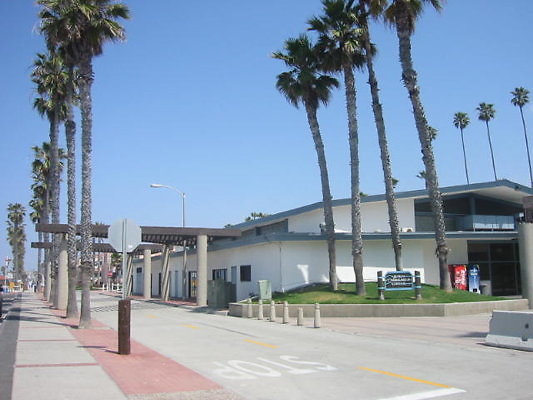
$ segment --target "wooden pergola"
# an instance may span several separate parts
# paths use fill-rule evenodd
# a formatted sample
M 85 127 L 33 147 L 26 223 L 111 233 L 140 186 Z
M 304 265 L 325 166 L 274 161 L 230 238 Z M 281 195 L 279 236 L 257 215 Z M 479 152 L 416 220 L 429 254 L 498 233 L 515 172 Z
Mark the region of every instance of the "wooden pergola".
M 150 296 L 150 292 L 146 293 L 149 283 L 149 277 L 151 273 L 151 252 L 160 252 L 162 256 L 162 290 L 161 297 L 165 302 L 169 297 L 170 282 L 169 275 L 169 266 L 170 252 L 174 245 L 184 247 L 184 252 L 187 247 L 195 247 L 197 252 L 198 270 L 197 304 L 201 306 L 207 305 L 207 244 L 217 240 L 240 237 L 242 231 L 235 229 L 201 228 L 183 227 L 141 226 L 141 244 L 130 255 L 144 253 L 144 297 Z M 37 232 L 56 234 L 62 235 L 63 251 L 67 252 L 64 245 L 65 236 L 68 232 L 68 224 L 44 224 L 40 223 L 35 226 Z M 108 238 L 109 225 L 99 224 L 93 224 L 92 233 L 93 238 Z M 98 252 L 115 252 L 110 243 L 93 243 L 93 251 Z M 51 243 L 33 242 L 32 248 L 51 248 Z M 75 228 L 78 236 L 80 233 L 80 224 Z M 66 266 L 60 262 L 60 268 L 66 270 Z M 184 274 L 186 270 L 185 258 L 184 254 Z M 57 276 L 66 276 L 65 272 Z

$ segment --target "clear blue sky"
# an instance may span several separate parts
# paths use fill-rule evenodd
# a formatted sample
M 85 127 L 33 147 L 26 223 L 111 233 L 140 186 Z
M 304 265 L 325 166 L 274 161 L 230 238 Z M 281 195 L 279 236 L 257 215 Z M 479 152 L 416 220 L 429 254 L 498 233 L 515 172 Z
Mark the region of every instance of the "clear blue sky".
M 95 59 L 93 154 L 93 220 L 109 224 L 120 218 L 129 217 L 141 225 L 179 225 L 181 221 L 180 196 L 170 190 L 148 188 L 154 182 L 173 186 L 187 193 L 187 226 L 219 227 L 240 222 L 252 211 L 274 213 L 322 200 L 315 152 L 303 110 L 292 107 L 275 89 L 275 76 L 285 70 L 282 63 L 269 57 L 273 51 L 282 49 L 284 40 L 305 31 L 307 19 L 321 12 L 320 0 L 221 1 L 129 0 L 132 17 L 126 24 L 127 42 L 107 45 L 103 55 Z M 455 111 L 467 111 L 472 122 L 465 132 L 471 182 L 493 180 L 485 125 L 477 119 L 475 108 L 481 102 L 495 103 L 496 117 L 491 126 L 498 176 L 528 185 L 529 177 L 519 110 L 510 104 L 510 91 L 521 85 L 533 91 L 533 1 L 449 0 L 441 14 L 427 8 L 413 38 L 413 53 L 429 123 L 440 131 L 435 147 L 441 186 L 465 183 L 459 131 L 451 124 Z M 37 7 L 31 0 L 0 0 L 1 73 L 0 110 L 2 185 L 0 196 L 2 222 L 7 219 L 6 205 L 11 202 L 29 203 L 30 198 L 32 147 L 48 140 L 48 124 L 31 108 L 35 94 L 29 77 L 35 53 L 44 50 L 43 38 L 38 34 Z M 376 64 L 391 149 L 394 175 L 399 180 L 398 191 L 418 189 L 425 185 L 415 175 L 423 169 L 418 141 L 406 92 L 402 85 L 396 37 L 393 30 L 374 24 L 372 34 L 379 51 Z M 349 164 L 343 91 L 339 90 L 328 107 L 318 110 L 326 150 L 333 196 L 339 198 L 349 197 Z M 384 193 L 378 148 L 365 73 L 357 74 L 361 164 L 361 189 L 368 194 Z M 0 258 L 10 255 L 4 225 L 0 231 Z M 35 251 L 27 250 L 26 270 L 35 269 Z M 533 131 L 533 108 L 530 103 L 524 116 Z M 33 226 L 27 221 L 28 242 L 36 240 Z M 63 207 L 61 219 L 67 219 Z

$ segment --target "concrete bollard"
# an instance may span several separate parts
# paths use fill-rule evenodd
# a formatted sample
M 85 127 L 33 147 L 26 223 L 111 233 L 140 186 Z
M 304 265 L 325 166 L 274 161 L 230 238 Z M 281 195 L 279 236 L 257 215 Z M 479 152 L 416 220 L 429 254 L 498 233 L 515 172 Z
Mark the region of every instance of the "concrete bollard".
M 377 284 L 378 294 L 379 300 L 385 300 L 384 293 L 385 288 L 385 284 L 383 278 L 383 273 L 382 271 L 378 271 L 377 274 Z
M 320 307 L 318 303 L 315 303 L 314 320 L 314 328 L 321 328 Z
M 288 302 L 286 301 L 284 301 L 283 306 L 283 318 L 282 323 L 284 324 L 288 324 L 289 322 L 289 311 Z
M 415 271 L 415 292 L 416 300 L 420 300 L 422 299 L 421 288 L 422 290 L 421 282 L 421 278 L 420 271 Z
M 258 309 L 258 320 L 262 320 L 264 319 L 263 304 L 263 300 L 261 299 L 259 300 Z
M 298 308 L 297 321 L 297 326 L 303 326 L 304 324 L 303 312 L 303 308 L 301 307 Z
M 275 322 L 276 316 L 275 307 L 275 303 L 272 299 L 270 306 L 270 320 L 271 322 Z
M 252 318 L 253 316 L 253 312 L 252 303 L 251 299 L 248 299 L 247 302 L 247 318 Z

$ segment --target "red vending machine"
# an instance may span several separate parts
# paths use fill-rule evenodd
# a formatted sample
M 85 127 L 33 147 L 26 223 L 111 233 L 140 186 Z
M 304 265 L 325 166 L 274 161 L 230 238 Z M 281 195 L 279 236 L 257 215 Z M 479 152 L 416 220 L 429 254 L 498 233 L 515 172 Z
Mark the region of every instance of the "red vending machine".
M 452 286 L 453 288 L 461 290 L 467 290 L 467 266 L 462 264 L 455 264 L 453 265 L 449 265 L 449 270 Z

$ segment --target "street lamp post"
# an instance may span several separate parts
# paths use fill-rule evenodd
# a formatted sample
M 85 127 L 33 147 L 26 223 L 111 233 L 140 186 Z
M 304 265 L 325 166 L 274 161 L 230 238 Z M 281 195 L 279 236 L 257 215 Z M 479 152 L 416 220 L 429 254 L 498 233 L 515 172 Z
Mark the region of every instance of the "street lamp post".
M 181 196 L 182 202 L 182 227 L 185 228 L 186 224 L 185 201 L 186 197 L 185 193 L 172 186 L 154 183 L 149 186 L 155 188 L 166 188 L 172 190 L 176 192 Z M 186 298 L 187 280 L 187 252 L 186 243 L 184 240 L 183 247 L 183 262 L 182 285 L 182 298 L 184 299 Z
M 186 227 L 186 221 L 185 223 L 186 218 L 185 213 L 185 204 L 186 194 L 176 188 L 171 186 L 154 183 L 150 185 L 150 187 L 155 188 L 165 188 L 170 189 L 177 192 L 181 197 L 182 199 L 182 227 Z

